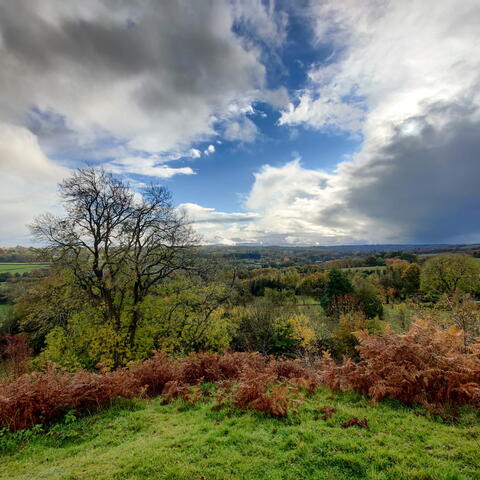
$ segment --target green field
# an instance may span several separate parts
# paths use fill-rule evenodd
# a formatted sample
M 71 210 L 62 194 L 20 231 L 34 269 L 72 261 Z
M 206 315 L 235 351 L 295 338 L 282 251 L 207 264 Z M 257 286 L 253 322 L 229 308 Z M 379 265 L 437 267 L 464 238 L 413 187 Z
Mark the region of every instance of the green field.
M 6 315 L 9 310 L 11 309 L 11 305 L 7 304 L 0 304 L 0 318 L 5 315 Z
M 20 263 L 10 263 L 4 262 L 6 263 L 0 263 L 0 273 L 9 273 L 13 274 L 17 273 L 21 274 L 35 270 L 48 268 L 48 264 L 42 264 Z
M 96 480 L 117 479 L 222 480 L 317 480 L 380 479 L 403 480 L 480 480 L 479 459 L 480 439 L 478 411 L 465 411 L 454 426 L 429 415 L 422 409 L 411 409 L 395 403 L 385 403 L 373 406 L 363 397 L 353 394 L 334 394 L 323 389 L 294 413 L 283 419 L 270 418 L 263 414 L 230 410 L 212 411 L 212 401 L 203 401 L 192 407 L 180 400 L 164 406 L 159 399 L 135 401 L 121 404 L 95 415 L 57 425 L 45 433 L 0 434 L 0 479 L 45 479 Z M 367 418 L 368 429 L 354 427 L 342 429 L 341 424 L 352 417 Z M 315 409 L 327 405 L 338 410 L 330 419 L 324 420 Z
M 342 268 L 341 270 L 347 271 L 358 272 L 373 272 L 373 271 L 377 272 L 381 272 L 385 270 L 387 266 L 361 266 L 363 267 L 358 267 Z

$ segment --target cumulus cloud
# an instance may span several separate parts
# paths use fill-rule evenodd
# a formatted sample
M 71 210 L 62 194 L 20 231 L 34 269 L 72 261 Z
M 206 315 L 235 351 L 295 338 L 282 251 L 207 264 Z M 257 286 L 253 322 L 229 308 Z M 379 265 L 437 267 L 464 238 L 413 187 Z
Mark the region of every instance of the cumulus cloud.
M 391 133 L 389 127 L 421 112 L 425 104 L 455 98 L 477 84 L 479 62 L 477 25 L 480 15 L 480 6 L 476 0 L 434 2 L 434 0 L 393 2 L 386 0 L 375 0 L 338 2 L 330 0 L 322 1 L 312 0 L 310 10 L 314 23 L 316 44 L 331 45 L 332 51 L 329 61 L 312 67 L 309 73 L 310 83 L 307 89 L 299 93 L 298 102 L 282 114 L 281 122 L 288 124 L 306 124 L 318 129 L 330 125 L 342 130 L 359 131 L 382 140 Z
M 45 178 L 57 178 L 59 170 L 49 158 L 73 166 L 84 160 L 108 163 L 104 166 L 114 173 L 143 175 L 164 178 L 195 173 L 191 167 L 176 168 L 164 163 L 183 157 L 199 158 L 203 153 L 192 144 L 211 140 L 217 133 L 243 122 L 253 103 L 259 101 L 285 106 L 287 97 L 285 89 L 269 90 L 266 85 L 266 70 L 262 58 L 262 43 L 276 38 L 281 44 L 287 20 L 278 16 L 273 5 L 251 0 L 248 5 L 228 0 L 211 0 L 188 2 L 181 0 L 162 2 L 155 0 L 83 0 L 79 2 L 59 0 L 0 2 L 0 120 L 5 126 L 1 135 L 8 136 L 7 129 L 15 130 L 17 146 L 21 143 L 25 151 L 16 148 L 16 156 L 1 157 L 1 169 L 17 179 L 16 187 L 19 191 L 32 180 L 29 171 L 39 171 L 38 184 L 27 189 L 37 191 Z M 28 211 L 32 215 L 41 203 L 29 194 L 20 206 L 18 195 L 8 190 L 9 209 L 16 205 L 25 215 L 18 215 L 9 236 L 26 232 L 20 223 Z M 210 144 L 204 154 L 212 154 L 216 148 Z M 45 191 L 45 199 L 53 196 Z
M 209 155 L 214 153 L 215 151 L 215 146 L 211 144 L 204 150 L 203 154 L 208 156 Z
M 392 2 L 384 0 L 345 1 L 311 1 L 309 16 L 313 21 L 316 45 L 331 46 L 331 55 L 324 63 L 310 67 L 308 87 L 298 92 L 296 101 L 283 111 L 279 123 L 297 128 L 301 126 L 322 131 L 343 131 L 363 138 L 360 151 L 338 165 L 332 173 L 304 167 L 298 159 L 279 166 L 264 165 L 255 175 L 254 183 L 245 203 L 245 209 L 260 216 L 244 224 L 230 223 L 221 232 L 221 237 L 238 243 L 249 242 L 295 244 L 442 242 L 479 241 L 480 227 L 474 220 L 480 207 L 479 179 L 480 172 L 480 51 L 477 25 L 480 21 L 480 4 L 474 0 L 437 2 L 433 0 Z
M 236 22 L 251 22 L 255 14 L 226 1 L 205 1 L 197 2 L 141 0 L 134 2 L 113 0 L 72 2 L 53 0 L 34 2 L 19 0 L 0 4 L 1 60 L 0 78 L 3 86 L 0 96 L 0 108 L 4 116 L 19 123 L 32 106 L 44 114 L 36 120 L 44 123 L 43 131 L 54 126 L 52 113 L 63 122 L 66 131 L 83 135 L 83 141 L 111 136 L 126 143 L 130 149 L 153 153 L 188 147 L 194 141 L 203 140 L 214 134 L 217 123 L 239 120 L 243 115 L 241 108 L 236 118 L 228 108 L 234 104 L 246 109 L 252 102 L 276 96 L 265 87 L 265 68 L 260 59 L 261 50 L 232 31 Z M 278 29 L 275 17 L 258 1 L 259 15 L 255 24 L 266 28 L 267 37 L 275 36 Z
M 291 216 L 299 225 L 292 231 L 300 238 L 308 238 L 304 224 L 359 241 L 471 241 L 480 235 L 480 227 L 471 220 L 480 206 L 478 190 L 480 139 L 480 94 L 480 54 L 477 25 L 480 20 L 480 4 L 473 0 L 436 2 L 432 0 L 395 2 L 371 0 L 363 2 L 312 2 L 310 12 L 314 21 L 316 42 L 334 45 L 329 61 L 310 70 L 308 88 L 298 93 L 298 100 L 282 113 L 280 123 L 287 125 L 303 125 L 317 130 L 333 129 L 362 134 L 363 140 L 361 151 L 338 166 L 325 182 L 320 172 L 306 170 L 298 166 L 291 176 L 293 182 L 311 175 L 311 181 L 287 205 L 266 213 L 266 218 Z M 293 165 L 275 169 L 276 180 L 268 183 L 267 191 L 286 196 L 281 173 Z M 255 201 L 256 192 L 266 188 L 258 175 L 248 203 L 251 207 L 262 203 Z M 294 205 L 304 205 L 304 215 Z
M 49 160 L 43 153 L 39 146 L 37 139 L 31 132 L 24 128 L 7 124 L 0 124 L 0 175 L 2 179 L 2 200 L 0 204 L 0 245 L 14 245 L 18 243 L 25 243 L 27 236 L 26 224 L 32 220 L 32 216 L 40 213 L 47 209 L 55 211 L 58 202 L 56 196 L 56 183 L 66 176 L 67 171 Z
M 273 91 L 267 87 L 266 58 L 272 61 L 274 49 L 288 41 L 288 19 L 272 0 L 207 0 L 198 2 L 142 0 L 85 0 L 81 2 L 20 0 L 0 3 L 0 132 L 2 153 L 0 167 L 10 181 L 5 194 L 15 203 L 3 203 L 2 215 L 20 202 L 17 192 L 27 187 L 35 204 L 49 203 L 50 194 L 41 195 L 42 189 L 62 176 L 63 171 L 48 158 L 88 158 L 105 162 L 109 171 L 165 178 L 196 173 L 190 166 L 174 167 L 170 162 L 185 157 L 194 159 L 213 154 L 222 140 L 252 142 L 259 134 L 252 118 L 255 102 L 265 102 L 282 111 L 278 123 L 290 128 L 292 139 L 304 128 L 352 135 L 362 140 L 360 150 L 331 171 L 304 167 L 299 159 L 280 165 L 265 165 L 257 170 L 243 206 L 246 213 L 227 213 L 191 203 L 183 206 L 212 242 L 313 244 L 365 242 L 456 241 L 478 239 L 480 229 L 473 220 L 480 205 L 478 190 L 480 139 L 480 48 L 479 41 L 480 3 L 476 0 L 401 0 L 368 0 L 362 1 L 310 0 L 305 21 L 312 22 L 313 44 L 323 51 L 330 48 L 328 58 L 309 67 L 307 84 L 289 99 L 284 87 Z M 14 223 L 26 216 L 21 207 Z M 36 170 L 38 181 L 33 184 L 31 178 Z

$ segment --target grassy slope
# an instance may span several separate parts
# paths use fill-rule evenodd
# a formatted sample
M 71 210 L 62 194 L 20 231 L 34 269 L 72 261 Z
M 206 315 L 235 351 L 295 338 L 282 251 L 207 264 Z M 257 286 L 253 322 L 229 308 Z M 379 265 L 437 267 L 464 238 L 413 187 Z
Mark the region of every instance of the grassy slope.
M 183 479 L 187 480 L 240 479 L 285 479 L 362 479 L 427 480 L 480 479 L 479 463 L 480 459 L 480 414 L 466 411 L 456 426 L 445 424 L 428 416 L 423 410 L 406 408 L 395 404 L 381 404 L 373 407 L 362 397 L 352 394 L 332 394 L 322 390 L 296 413 L 283 420 L 270 418 L 258 413 L 231 411 L 211 411 L 211 403 L 200 403 L 192 407 L 180 401 L 164 406 L 159 399 L 124 404 L 68 424 L 59 424 L 45 434 L 33 435 L 30 439 L 22 441 L 12 434 L 0 435 L 0 445 L 4 448 L 0 470 L 0 479 L 118 479 Z M 369 430 L 356 428 L 342 429 L 339 424 L 353 416 L 369 419 Z M 315 408 L 323 405 L 335 406 L 337 413 L 326 422 L 315 412 Z

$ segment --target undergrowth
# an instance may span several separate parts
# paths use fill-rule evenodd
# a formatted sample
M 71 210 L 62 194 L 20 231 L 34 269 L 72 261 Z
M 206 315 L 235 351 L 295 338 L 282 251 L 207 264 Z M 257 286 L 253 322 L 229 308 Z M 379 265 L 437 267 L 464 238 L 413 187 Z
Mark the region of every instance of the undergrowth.
M 464 405 L 480 408 L 480 345 L 465 346 L 462 330 L 455 328 L 445 330 L 426 321 L 417 321 L 405 335 L 388 331 L 374 335 L 367 332 L 356 332 L 360 344 L 357 348 L 360 358 L 358 362 L 348 359 L 338 365 L 327 355 L 317 367 L 307 366 L 296 360 L 285 360 L 253 353 L 195 354 L 179 359 L 172 358 L 163 353 L 157 353 L 148 360 L 116 371 L 97 373 L 82 371 L 72 373 L 53 367 L 40 372 L 22 375 L 12 381 L 0 383 L 0 426 L 13 430 L 23 430 L 39 424 L 47 426 L 73 410 L 76 415 L 93 412 L 119 398 L 126 399 L 161 396 L 166 403 L 180 397 L 190 404 L 194 404 L 203 398 L 213 396 L 219 408 L 227 405 L 246 410 L 260 411 L 281 418 L 296 410 L 308 395 L 312 395 L 321 383 L 333 390 L 352 390 L 368 396 L 375 400 L 396 399 L 407 405 L 421 404 L 434 412 L 447 412 L 447 416 L 454 418 L 458 407 Z M 362 418 L 351 425 L 362 426 Z

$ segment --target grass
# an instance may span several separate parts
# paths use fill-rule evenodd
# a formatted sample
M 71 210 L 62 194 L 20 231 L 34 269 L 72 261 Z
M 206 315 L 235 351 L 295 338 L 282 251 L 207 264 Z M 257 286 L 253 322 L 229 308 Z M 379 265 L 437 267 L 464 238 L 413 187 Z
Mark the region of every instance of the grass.
M 0 318 L 6 315 L 11 308 L 11 305 L 9 304 L 0 304 Z
M 425 317 L 435 318 L 435 321 L 444 325 L 452 325 L 451 314 L 450 312 L 443 310 L 432 308 L 428 306 L 417 305 L 403 302 L 404 303 L 388 304 L 383 304 L 383 308 L 384 314 L 383 318 L 384 322 L 390 324 L 396 332 L 403 332 L 408 329 L 412 322 L 412 319 L 420 317 Z
M 80 480 L 133 479 L 198 480 L 243 479 L 281 480 L 314 479 L 468 480 L 480 479 L 478 464 L 480 413 L 466 410 L 454 426 L 428 415 L 423 409 L 410 409 L 395 403 L 385 403 L 370 407 L 365 398 L 355 394 L 334 394 L 322 389 L 314 398 L 310 399 L 295 413 L 282 420 L 271 418 L 259 413 L 241 412 L 228 409 L 213 412 L 211 402 L 205 400 L 192 407 L 180 400 L 168 405 L 162 405 L 160 399 L 122 402 L 103 412 L 74 421 L 74 416 L 45 432 L 4 433 L 0 438 L 1 456 L 0 479 L 59 479 Z M 340 424 L 352 417 L 367 418 L 369 429 L 341 428 Z M 314 409 L 325 404 L 336 408 L 337 412 L 327 421 Z
M 15 274 L 17 273 L 22 274 L 26 272 L 29 272 L 33 270 L 42 269 L 48 268 L 49 264 L 42 264 L 20 263 L 6 263 L 8 262 L 0 263 L 0 273 L 8 273 Z

